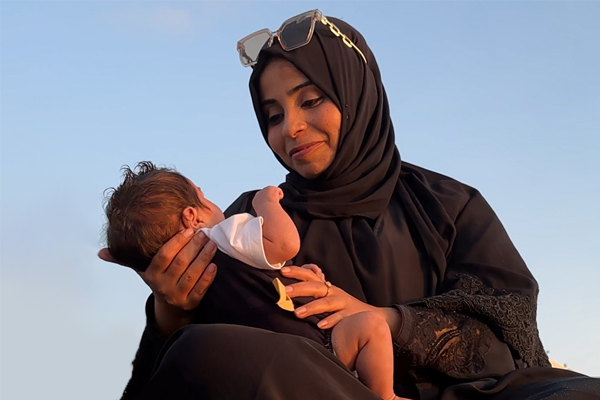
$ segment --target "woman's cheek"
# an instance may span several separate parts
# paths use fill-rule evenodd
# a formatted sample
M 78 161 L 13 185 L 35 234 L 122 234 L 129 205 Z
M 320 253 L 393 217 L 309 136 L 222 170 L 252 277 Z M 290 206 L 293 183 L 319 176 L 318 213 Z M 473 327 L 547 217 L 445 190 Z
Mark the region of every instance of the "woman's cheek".
M 287 163 L 286 155 L 283 141 L 281 135 L 276 134 L 276 129 L 273 128 L 268 130 L 268 138 L 267 136 L 269 146 L 279 157 Z

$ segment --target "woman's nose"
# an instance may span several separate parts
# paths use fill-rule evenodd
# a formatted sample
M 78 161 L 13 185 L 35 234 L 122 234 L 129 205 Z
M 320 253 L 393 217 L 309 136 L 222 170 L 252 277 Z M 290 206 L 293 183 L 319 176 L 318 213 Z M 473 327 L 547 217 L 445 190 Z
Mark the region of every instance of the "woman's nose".
M 284 136 L 288 136 L 294 138 L 298 136 L 301 132 L 307 130 L 307 124 L 305 120 L 300 113 L 288 113 L 285 117 L 283 127 L 283 132 L 282 132 Z

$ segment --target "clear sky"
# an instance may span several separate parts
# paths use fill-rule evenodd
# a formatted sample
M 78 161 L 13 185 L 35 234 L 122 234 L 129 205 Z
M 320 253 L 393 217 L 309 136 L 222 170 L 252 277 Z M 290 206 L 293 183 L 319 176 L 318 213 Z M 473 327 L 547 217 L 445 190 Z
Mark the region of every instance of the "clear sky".
M 247 83 L 250 71 L 240 66 L 235 48 L 236 40 L 265 26 L 274 30 L 288 17 L 315 8 L 351 23 L 363 33 L 377 57 L 391 105 L 398 146 L 403 159 L 450 176 L 479 189 L 494 208 L 540 284 L 539 323 L 542 338 L 552 357 L 578 371 L 600 377 L 600 24 L 600 2 L 474 2 L 167 2 L 1 2 L 0 100 L 1 104 L 1 276 L 1 398 L 16 400 L 37 398 L 90 399 L 118 398 L 129 377 L 133 357 L 144 325 L 143 303 L 150 292 L 134 272 L 95 259 L 101 244 L 103 190 L 120 182 L 120 166 L 147 160 L 176 167 L 200 185 L 208 198 L 225 207 L 243 191 L 283 182 L 285 174 L 263 141 L 253 113 Z

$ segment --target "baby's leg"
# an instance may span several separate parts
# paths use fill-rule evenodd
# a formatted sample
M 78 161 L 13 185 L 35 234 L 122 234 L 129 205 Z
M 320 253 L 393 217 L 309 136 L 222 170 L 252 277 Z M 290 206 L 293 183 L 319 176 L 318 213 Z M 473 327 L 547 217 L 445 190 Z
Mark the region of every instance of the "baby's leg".
M 338 357 L 348 368 L 356 370 L 359 378 L 367 387 L 385 400 L 398 399 L 395 395 L 393 389 L 393 348 L 390 330 L 386 321 L 374 312 L 361 312 L 345 318 L 334 327 L 332 333 L 332 346 Z

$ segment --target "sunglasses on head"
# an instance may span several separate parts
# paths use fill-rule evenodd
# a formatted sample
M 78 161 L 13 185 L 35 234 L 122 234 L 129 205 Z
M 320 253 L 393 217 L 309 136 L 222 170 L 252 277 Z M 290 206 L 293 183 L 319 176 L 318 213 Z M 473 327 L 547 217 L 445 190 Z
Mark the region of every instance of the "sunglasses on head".
M 276 32 L 272 32 L 268 29 L 262 29 L 251 34 L 238 41 L 237 45 L 237 49 L 241 63 L 245 67 L 254 66 L 257 62 L 260 51 L 271 46 L 276 37 L 279 41 L 282 49 L 286 51 L 291 51 L 304 46 L 309 43 L 313 36 L 315 25 L 318 21 L 327 26 L 334 35 L 341 38 L 346 46 L 355 49 L 366 64 L 367 62 L 366 58 L 359 48 L 318 10 L 313 10 L 298 15 L 285 21 Z

